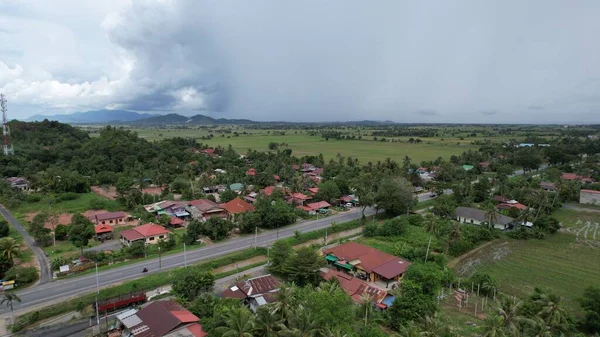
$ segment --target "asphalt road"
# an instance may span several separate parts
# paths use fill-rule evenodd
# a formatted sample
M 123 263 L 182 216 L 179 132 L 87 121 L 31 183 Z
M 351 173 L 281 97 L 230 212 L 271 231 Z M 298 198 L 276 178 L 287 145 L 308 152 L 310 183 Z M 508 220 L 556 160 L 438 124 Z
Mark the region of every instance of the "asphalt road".
M 51 270 L 49 266 L 48 260 L 43 250 L 39 247 L 35 241 L 26 231 L 18 221 L 13 217 L 11 213 L 6 210 L 1 204 L 0 207 L 0 214 L 2 214 L 6 220 L 12 224 L 16 230 L 20 233 L 28 247 L 32 250 L 40 266 L 40 280 L 39 284 L 44 284 L 52 281 L 52 274 Z
M 14 305 L 16 315 L 20 308 L 39 307 L 96 291 L 96 274 L 89 274 L 83 276 L 46 283 L 16 292 L 22 301 Z M 327 227 L 333 222 L 344 222 L 361 218 L 360 208 L 355 208 L 347 212 L 334 215 L 326 218 L 304 222 L 277 230 L 268 231 L 256 236 L 256 246 L 269 246 L 279 238 L 293 237 L 295 231 L 308 232 Z M 119 283 L 159 272 L 159 259 L 157 258 L 103 271 L 98 273 L 98 283 L 100 288 L 107 287 Z M 187 263 L 191 264 L 255 246 L 255 236 L 251 235 L 215 244 L 192 250 L 188 250 L 186 255 Z M 167 270 L 184 266 L 184 253 L 180 253 L 161 257 L 161 270 Z M 365 215 L 375 214 L 375 209 L 367 209 Z M 3 305 L 0 309 L 1 314 L 9 312 Z M 140 273 L 145 266 L 150 271 L 146 274 Z

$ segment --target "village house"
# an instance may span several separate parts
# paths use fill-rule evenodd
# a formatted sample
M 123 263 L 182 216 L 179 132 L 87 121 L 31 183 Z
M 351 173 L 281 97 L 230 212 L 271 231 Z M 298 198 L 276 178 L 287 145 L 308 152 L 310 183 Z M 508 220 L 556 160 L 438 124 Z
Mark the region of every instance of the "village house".
M 168 201 L 162 201 L 149 205 L 143 207 L 150 213 L 155 213 L 158 217 L 162 215 L 181 217 L 182 218 L 189 216 L 190 214 L 187 209 L 185 203 L 167 200 Z
M 202 188 L 203 192 L 203 193 L 207 194 L 218 193 L 224 192 L 226 190 L 226 186 L 224 185 L 215 185 L 213 186 L 207 186 Z
M 319 201 L 321 202 L 310 203 L 303 206 L 297 206 L 297 208 L 306 211 L 308 214 L 313 215 L 319 213 L 328 213 L 331 206 L 330 204 L 325 201 Z
M 496 194 L 493 198 L 493 201 L 497 203 L 502 204 L 507 202 L 511 199 L 509 199 L 503 196 L 497 195 Z
M 157 244 L 161 240 L 168 240 L 171 233 L 166 229 L 162 226 L 152 223 L 136 226 L 132 229 L 124 230 L 120 232 L 120 240 L 123 245 L 127 246 L 131 246 L 133 242 L 140 241 L 144 242 L 146 244 Z
M 561 178 L 562 180 L 569 181 L 573 181 L 578 180 L 581 182 L 585 184 L 594 182 L 594 179 L 590 177 L 584 177 L 574 173 L 562 173 Z
M 386 287 L 400 280 L 410 265 L 410 262 L 404 260 L 398 257 L 385 253 L 373 248 L 354 242 L 349 242 L 335 247 L 324 249 L 322 252 L 325 256 L 326 261 L 331 265 L 340 271 L 353 274 L 371 282 L 382 282 Z
M 308 191 L 313 197 L 318 193 L 319 189 L 318 187 L 313 187 L 315 188 L 309 188 L 307 189 Z
M 289 189 L 287 188 L 276 186 L 268 186 L 261 190 L 262 194 L 263 193 L 267 196 L 271 196 L 274 191 L 277 190 L 281 191 L 284 195 L 288 193 L 289 193 Z
M 351 206 L 355 207 L 359 205 L 359 199 L 353 194 L 349 195 L 345 195 L 340 198 L 340 204 L 343 206 Z
M 236 198 L 228 202 L 222 204 L 219 206 L 226 210 L 229 220 L 235 222 L 238 215 L 248 212 L 252 212 L 256 209 L 253 205 L 239 198 Z
M 489 162 L 483 161 L 485 162 L 481 162 L 478 164 L 481 169 L 483 170 L 487 170 L 489 168 L 490 164 Z
M 475 225 L 479 225 L 483 223 L 487 223 L 489 220 L 486 211 L 478 209 L 466 207 L 457 207 L 455 211 L 455 219 L 460 222 L 466 223 L 470 223 Z M 510 224 L 515 220 L 510 217 L 497 213 L 494 222 L 494 228 L 502 230 L 508 229 Z
M 342 272 L 325 268 L 320 272 L 324 280 L 328 281 L 332 279 L 336 279 L 343 290 L 357 303 L 361 303 L 365 295 L 379 309 L 384 310 L 391 306 L 396 298 L 384 290 L 370 285 L 366 282 L 358 278 L 343 272 Z
M 515 208 L 519 210 L 524 210 L 528 208 L 526 205 L 522 204 L 515 200 L 508 200 L 496 206 L 500 210 L 507 210 L 513 208 Z
M 234 183 L 229 185 L 229 189 L 239 194 L 243 189 L 243 184 L 241 183 Z
M 600 205 L 600 191 L 584 189 L 580 189 L 580 198 L 579 203 L 583 204 L 587 204 Z
M 173 300 L 161 300 L 152 302 L 140 310 L 132 309 L 125 311 L 117 316 L 118 323 L 118 328 L 121 333 L 119 336 L 135 337 L 204 337 L 208 335 L 203 329 L 198 318 L 189 311 Z
M 540 182 L 540 187 L 545 191 L 551 192 L 555 192 L 557 189 L 556 185 L 554 183 L 548 182 Z
M 227 218 L 227 214 L 225 210 L 217 203 L 211 200 L 207 199 L 200 199 L 194 200 L 188 203 L 191 209 L 193 218 L 198 219 L 204 221 L 212 217 Z
M 108 212 L 96 214 L 92 216 L 88 217 L 95 225 L 100 225 L 98 224 L 104 225 L 108 224 L 113 225 L 122 225 L 126 224 L 129 219 L 131 218 L 130 215 L 122 211 L 117 212 Z
M 294 193 L 286 197 L 286 201 L 294 205 L 298 205 L 302 206 L 307 201 L 311 199 L 312 198 L 301 193 Z
M 251 176 L 256 176 L 257 174 L 256 169 L 254 168 L 250 168 L 246 171 L 246 175 Z
M 22 191 L 28 191 L 29 189 L 29 183 L 26 178 L 20 177 L 8 177 L 10 178 L 6 178 L 6 180 L 10 185 L 11 188 L 18 189 Z
M 99 241 L 111 240 L 113 237 L 113 228 L 111 225 L 101 224 L 100 225 L 96 225 L 94 228 L 95 232 L 95 239 Z
M 254 313 L 261 306 L 274 302 L 281 285 L 280 281 L 270 275 L 261 276 L 238 282 L 233 286 L 223 291 L 222 296 L 224 298 L 228 298 L 239 299 L 242 303 L 250 308 Z

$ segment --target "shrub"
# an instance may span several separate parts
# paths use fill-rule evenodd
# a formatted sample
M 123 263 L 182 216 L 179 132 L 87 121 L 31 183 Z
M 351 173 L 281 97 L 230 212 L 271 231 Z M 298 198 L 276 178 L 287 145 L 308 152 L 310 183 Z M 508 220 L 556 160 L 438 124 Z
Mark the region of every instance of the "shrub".
M 38 276 L 37 268 L 33 267 L 25 267 L 15 266 L 8 270 L 5 275 L 5 279 L 10 280 L 15 280 L 16 283 L 20 285 L 27 284 L 31 283 L 37 280 Z
M 0 219 L 0 238 L 5 237 L 9 235 L 10 230 L 8 222 L 2 219 Z
M 28 194 L 25 199 L 26 199 L 27 202 L 33 203 L 41 201 L 42 197 L 42 195 L 38 194 Z
M 57 202 L 66 201 L 75 200 L 79 198 L 79 196 L 77 193 L 71 192 L 67 192 L 65 193 L 60 193 L 56 196 L 56 200 Z
M 89 207 L 96 210 L 109 208 L 107 206 L 107 201 L 101 199 L 95 198 L 89 201 Z

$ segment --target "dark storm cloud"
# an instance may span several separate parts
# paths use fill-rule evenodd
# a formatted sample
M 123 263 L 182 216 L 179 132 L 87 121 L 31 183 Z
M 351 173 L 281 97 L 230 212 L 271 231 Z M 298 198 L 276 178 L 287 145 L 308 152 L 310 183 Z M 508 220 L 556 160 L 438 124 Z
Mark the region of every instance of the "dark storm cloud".
M 579 114 L 577 118 L 599 121 L 600 102 L 597 98 L 600 91 L 600 45 L 596 43 L 600 22 L 597 18 L 600 1 L 579 1 L 576 6 L 568 2 L 539 0 L 500 2 L 469 0 L 436 3 L 384 0 L 374 3 L 356 0 L 308 1 L 244 0 L 216 1 L 181 0 L 177 1 L 133 0 L 129 6 L 121 3 L 117 13 L 109 13 L 102 24 L 107 39 L 99 53 L 88 52 L 75 63 L 68 60 L 69 55 L 87 52 L 93 45 L 88 41 L 84 48 L 73 42 L 74 48 L 48 47 L 42 51 L 25 49 L 41 45 L 35 34 L 19 37 L 18 41 L 30 39 L 34 42 L 21 45 L 26 62 L 0 60 L 0 88 L 11 94 L 15 102 L 57 109 L 108 108 L 188 113 L 202 112 L 218 117 L 249 118 L 259 120 L 327 121 L 373 119 L 409 122 L 446 120 L 456 122 L 507 122 L 517 119 L 532 123 L 539 119 L 533 107 L 542 106 L 546 120 L 559 120 L 570 114 Z M 57 41 L 87 41 L 101 34 L 87 32 L 78 40 L 81 29 L 68 21 L 74 13 L 59 18 L 69 28 Z M 66 1 L 46 6 L 50 18 L 70 8 Z M 47 26 L 34 27 L 28 23 L 17 30 L 42 32 Z M 77 0 L 78 8 L 102 3 Z M 14 27 L 16 21 L 3 24 L 0 19 L 0 30 Z M 62 60 L 57 66 L 51 60 Z

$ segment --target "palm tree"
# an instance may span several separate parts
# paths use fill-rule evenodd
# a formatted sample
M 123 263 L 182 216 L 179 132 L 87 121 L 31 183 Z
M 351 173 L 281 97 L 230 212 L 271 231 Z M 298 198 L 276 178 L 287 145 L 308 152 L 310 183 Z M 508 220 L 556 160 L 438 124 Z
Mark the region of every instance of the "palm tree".
M 553 331 L 564 331 L 568 327 L 567 314 L 565 309 L 560 306 L 560 297 L 553 294 L 542 294 L 540 299 L 536 301 L 536 304 L 541 305 L 542 309 L 538 314 L 546 323 L 549 328 Z
M 412 321 L 409 322 L 399 327 L 398 336 L 401 337 L 421 337 L 421 332 L 418 326 Z
M 336 291 L 340 289 L 340 286 L 338 281 L 334 278 L 333 278 L 328 281 L 320 283 L 316 290 L 319 291 L 328 293 L 332 296 Z
M 452 221 L 452 224 L 450 228 L 450 232 L 448 241 L 446 243 L 445 251 L 448 252 L 450 245 L 458 241 L 461 237 L 461 232 L 459 223 L 456 221 Z
M 323 335 L 326 337 L 347 337 L 348 335 L 342 332 L 342 331 L 338 329 L 330 330 L 332 329 L 327 329 L 327 330 Z
M 536 317 L 533 321 L 534 323 L 530 329 L 528 330 L 529 334 L 533 337 L 550 337 L 554 336 L 554 335 L 551 330 L 546 323 L 541 317 Z
M 505 325 L 503 317 L 499 315 L 490 315 L 486 317 L 484 324 L 484 329 L 485 333 L 482 337 L 507 337 L 504 327 Z
M 254 335 L 250 332 L 254 329 L 254 318 L 252 314 L 249 310 L 244 307 L 237 307 L 229 310 L 226 315 L 225 322 L 225 326 L 222 326 L 216 329 L 216 332 L 220 334 L 223 337 L 251 337 Z
M 485 217 L 488 221 L 489 225 L 490 228 L 494 228 L 494 223 L 499 220 L 499 215 L 494 204 L 490 202 L 487 202 L 484 209 L 485 211 Z
M 439 229 L 438 222 L 436 216 L 430 213 L 428 213 L 424 218 L 424 227 L 425 231 L 432 234 L 436 236 L 438 235 Z
M 291 337 L 312 337 L 319 336 L 323 331 L 321 322 L 317 319 L 313 318 L 310 311 L 300 304 L 294 311 L 290 318 L 289 330 L 285 333 Z
M 443 323 L 439 318 L 435 312 L 434 315 L 425 317 L 421 325 L 422 331 L 419 336 L 428 337 L 435 337 L 444 335 L 448 335 L 449 330 L 447 326 L 443 324 Z
M 502 317 L 504 324 L 505 330 L 512 336 L 516 337 L 521 335 L 521 331 L 524 324 L 532 322 L 529 319 L 521 315 L 521 309 L 523 305 L 523 301 L 518 300 L 514 297 L 503 296 L 500 300 L 496 309 L 497 309 L 498 315 Z
M 258 336 L 270 337 L 274 337 L 278 336 L 281 331 L 285 330 L 285 326 L 280 318 L 276 315 L 275 315 L 271 306 L 262 306 L 257 310 L 255 320 L 255 325 L 253 333 Z
M 374 310 L 373 304 L 371 300 L 371 297 L 369 296 L 365 293 L 363 293 L 360 298 L 360 302 L 357 311 L 357 315 L 360 319 L 364 319 L 364 326 L 368 325 L 369 319 L 372 317 Z
M 10 293 L 5 293 L 4 296 L 0 302 L 0 305 L 5 305 L 10 308 L 11 312 L 12 322 L 14 325 L 14 319 L 13 304 L 16 300 L 16 302 L 21 302 L 21 300 L 16 294 Z
M 15 257 L 19 255 L 20 251 L 20 245 L 14 238 L 10 237 L 6 237 L 1 239 L 0 240 L 0 254 L 8 259 L 8 260 L 12 262 L 14 258 Z
M 284 323 L 287 323 L 290 316 L 290 312 L 294 304 L 295 300 L 295 285 L 284 284 L 280 289 L 276 296 L 276 302 L 274 303 L 274 307 L 273 314 L 279 314 Z

